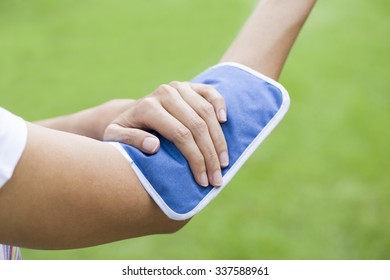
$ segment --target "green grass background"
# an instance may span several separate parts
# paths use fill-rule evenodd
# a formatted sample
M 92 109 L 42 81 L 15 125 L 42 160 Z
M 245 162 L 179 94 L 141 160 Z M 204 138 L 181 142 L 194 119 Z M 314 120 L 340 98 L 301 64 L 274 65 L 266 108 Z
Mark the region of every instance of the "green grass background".
M 172 235 L 143 237 L 80 250 L 46 251 L 22 249 L 24 259 L 390 259 L 390 130 L 390 90 L 389 73 L 390 31 L 389 2 L 384 0 L 364 1 L 319 1 L 301 34 L 288 60 L 281 79 L 291 96 L 291 109 L 284 120 L 221 194 L 182 230 Z M 175 80 L 187 80 L 217 61 L 232 40 L 255 5 L 254 0 L 163 0 L 159 1 L 91 0 L 37 0 L 33 1 L 5 0 L 0 2 L 0 105 L 29 120 L 51 117 L 76 111 L 117 97 L 138 98 L 147 94 L 160 84 Z

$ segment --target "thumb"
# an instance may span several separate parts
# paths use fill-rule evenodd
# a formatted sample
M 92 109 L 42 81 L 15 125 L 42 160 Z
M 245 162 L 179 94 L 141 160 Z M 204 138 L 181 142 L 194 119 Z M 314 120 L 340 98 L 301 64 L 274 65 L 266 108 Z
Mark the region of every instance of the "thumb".
M 128 144 L 146 153 L 151 154 L 156 153 L 160 146 L 160 142 L 157 137 L 147 132 L 140 129 L 130 128 L 126 128 L 121 126 L 117 124 L 110 124 L 106 129 L 104 135 L 104 141 L 116 141 Z

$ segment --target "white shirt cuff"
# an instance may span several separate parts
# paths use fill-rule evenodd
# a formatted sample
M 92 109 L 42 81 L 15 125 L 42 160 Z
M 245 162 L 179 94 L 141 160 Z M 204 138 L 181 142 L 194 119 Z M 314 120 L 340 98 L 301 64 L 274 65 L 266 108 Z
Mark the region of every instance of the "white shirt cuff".
M 25 121 L 21 118 L 14 115 L 8 111 L 0 107 L 0 189 L 12 176 L 15 168 L 23 152 L 26 145 L 27 139 L 27 127 Z

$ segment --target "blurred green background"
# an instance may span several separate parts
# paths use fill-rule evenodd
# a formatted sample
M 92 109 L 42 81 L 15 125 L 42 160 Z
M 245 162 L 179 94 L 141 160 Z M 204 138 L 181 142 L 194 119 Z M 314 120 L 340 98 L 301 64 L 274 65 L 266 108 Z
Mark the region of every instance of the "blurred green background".
M 390 259 L 390 133 L 389 129 L 390 113 L 390 54 L 390 3 L 383 0 L 368 1 L 364 0 L 346 1 L 319 1 L 301 34 L 288 60 L 281 79 L 292 99 L 291 109 L 284 120 L 221 194 L 182 230 L 172 235 L 143 237 L 85 249 L 60 251 L 22 250 L 24 259 Z M 217 62 L 256 4 L 254 0 L 164 0 L 158 1 L 92 0 L 37 0 L 33 1 L 5 0 L 0 2 L 0 105 L 29 120 L 35 120 L 73 112 L 118 97 L 136 98 L 146 95 L 160 84 L 175 80 L 188 80 L 207 67 Z

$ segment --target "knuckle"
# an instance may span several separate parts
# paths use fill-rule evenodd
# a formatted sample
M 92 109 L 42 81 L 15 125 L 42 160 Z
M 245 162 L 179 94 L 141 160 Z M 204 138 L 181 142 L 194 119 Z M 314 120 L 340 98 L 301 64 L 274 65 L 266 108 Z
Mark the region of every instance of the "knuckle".
M 176 88 L 176 87 L 180 86 L 181 82 L 177 81 L 172 81 L 168 84 L 171 86 Z
M 206 158 L 209 163 L 210 166 L 217 167 L 219 166 L 219 160 L 216 152 L 214 151 L 208 151 L 206 155 Z
M 104 140 L 114 140 L 115 133 L 115 129 L 113 124 L 111 124 L 107 126 L 104 132 Z
M 205 91 L 207 93 L 213 93 L 214 91 L 214 87 L 210 85 L 206 84 L 202 84 L 201 86 L 204 92 Z
M 160 85 L 156 88 L 152 94 L 152 95 L 157 96 L 161 96 L 161 95 L 163 96 L 167 94 L 168 93 L 169 93 L 171 87 L 169 85 L 165 84 L 162 84 Z
M 142 125 L 143 124 L 148 124 L 149 122 L 157 112 L 159 112 L 161 107 L 156 99 L 152 97 L 146 97 L 144 98 L 139 100 L 137 106 L 135 106 L 133 111 L 131 115 L 131 119 L 134 123 Z
M 208 128 L 206 122 L 200 118 L 199 117 L 195 117 L 191 119 L 191 129 L 195 132 L 199 134 L 202 134 L 208 132 Z
M 203 115 L 209 118 L 210 117 L 214 116 L 215 115 L 214 108 L 210 103 L 206 102 L 205 102 L 201 105 L 200 109 Z
M 144 98 L 143 98 L 139 100 L 138 105 L 137 107 L 143 111 L 156 108 L 157 102 L 153 97 L 149 96 Z
M 203 169 L 204 167 L 204 158 L 201 154 L 197 154 L 193 156 L 190 160 L 194 165 L 195 166 L 200 169 Z
M 177 96 L 177 90 L 173 87 L 171 85 L 163 84 L 164 85 L 160 85 L 156 90 L 155 93 L 158 97 L 162 99 L 173 98 Z
M 132 146 L 136 146 L 135 137 L 131 135 L 127 134 L 123 134 L 121 137 L 121 141 L 128 144 Z
M 184 91 L 189 87 L 188 83 L 184 82 L 174 81 L 172 81 L 169 85 L 175 89 L 180 92 Z
M 201 87 L 203 87 L 203 92 L 204 90 L 205 94 L 211 102 L 224 102 L 224 98 L 223 97 L 220 93 L 221 92 L 217 91 L 215 87 L 210 85 L 205 84 Z
M 186 127 L 181 125 L 182 126 L 178 126 L 174 131 L 174 135 L 173 136 L 175 140 L 179 143 L 184 143 L 188 141 L 192 138 L 191 131 L 187 128 Z
M 222 151 L 227 150 L 227 145 L 224 137 L 222 133 L 221 134 L 217 134 L 213 139 L 213 141 L 215 144 L 217 150 Z
M 134 146 L 135 145 L 136 137 L 137 136 L 132 133 L 132 130 L 130 130 L 116 129 L 115 127 L 111 127 L 111 129 L 109 128 L 108 127 L 106 131 L 108 135 L 107 140 L 113 140 L 123 142 L 130 145 Z
M 213 101 L 220 104 L 224 104 L 225 102 L 224 98 L 222 96 L 219 92 L 215 92 L 217 93 L 210 99 Z

